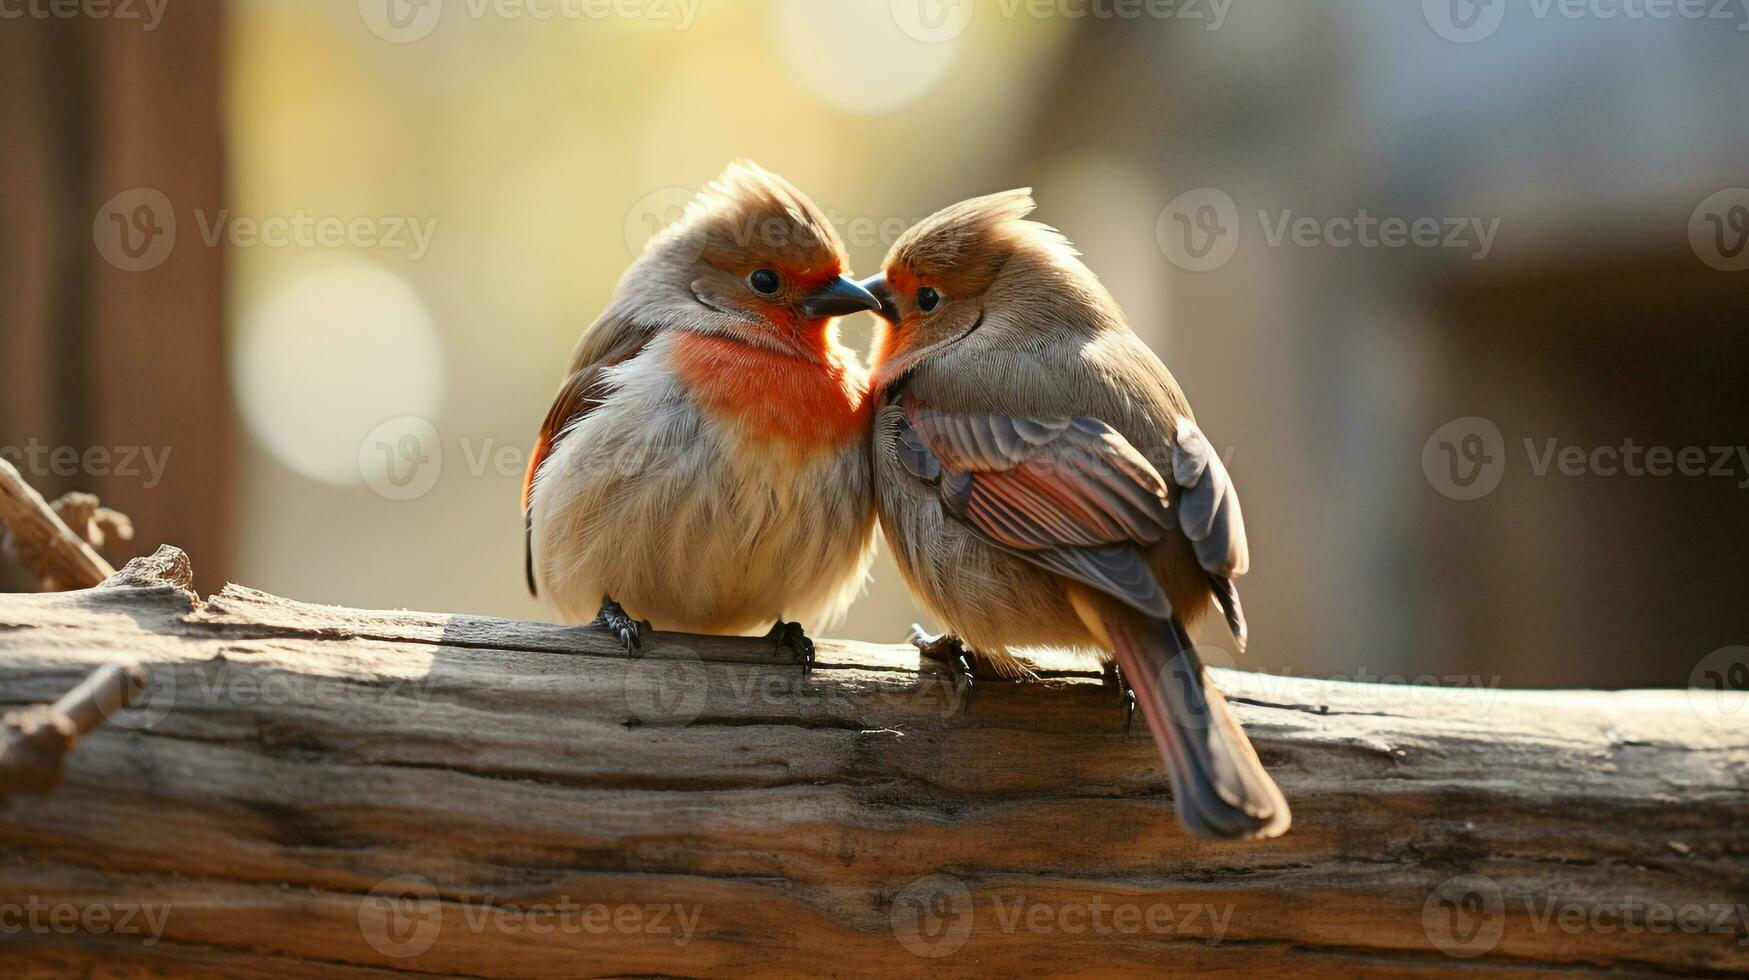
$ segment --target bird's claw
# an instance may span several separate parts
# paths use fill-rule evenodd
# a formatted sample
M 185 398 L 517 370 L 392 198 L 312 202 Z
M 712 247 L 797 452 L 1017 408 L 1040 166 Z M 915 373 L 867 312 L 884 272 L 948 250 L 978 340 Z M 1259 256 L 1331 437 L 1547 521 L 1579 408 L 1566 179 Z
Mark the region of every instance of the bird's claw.
M 975 685 L 976 674 L 970 657 L 963 648 L 949 660 L 950 672 L 954 678 L 955 694 L 962 707 L 965 714 L 969 716 Z
M 907 641 L 925 656 L 937 661 L 950 664 L 955 655 L 962 655 L 966 652 L 963 643 L 957 636 L 951 633 L 931 635 L 919 624 L 913 623 Z
M 908 640 L 924 656 L 945 664 L 948 668 L 953 681 L 956 699 L 969 715 L 976 676 L 974 664 L 970 654 L 959 637 L 951 633 L 931 635 L 919 624 L 912 624 Z
M 1115 686 L 1121 693 L 1126 708 L 1124 732 L 1126 737 L 1132 733 L 1133 719 L 1137 706 L 1137 697 L 1134 689 L 1125 682 L 1121 669 L 1115 663 L 1106 665 L 1103 681 L 1107 684 Z
M 814 642 L 806 634 L 804 629 L 800 623 L 779 620 L 767 636 L 773 640 L 779 652 L 788 651 L 801 667 L 804 676 L 810 674 L 816 662 L 816 651 Z
M 615 634 L 620 641 L 627 655 L 635 657 L 640 655 L 643 631 L 653 631 L 650 622 L 636 620 L 630 617 L 621 605 L 608 598 L 602 606 L 593 625 L 598 625 Z

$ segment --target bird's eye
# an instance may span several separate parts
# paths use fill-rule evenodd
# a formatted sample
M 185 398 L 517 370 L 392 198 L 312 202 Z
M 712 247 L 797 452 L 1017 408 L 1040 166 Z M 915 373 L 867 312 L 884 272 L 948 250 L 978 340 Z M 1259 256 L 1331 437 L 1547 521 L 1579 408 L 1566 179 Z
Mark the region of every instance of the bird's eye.
M 770 269 L 761 268 L 753 272 L 749 278 L 750 284 L 754 290 L 764 295 L 772 295 L 778 291 L 780 284 L 779 275 Z
M 927 313 L 933 311 L 939 304 L 941 298 L 939 293 L 934 287 L 924 286 L 917 290 L 916 299 L 918 308 L 923 312 Z

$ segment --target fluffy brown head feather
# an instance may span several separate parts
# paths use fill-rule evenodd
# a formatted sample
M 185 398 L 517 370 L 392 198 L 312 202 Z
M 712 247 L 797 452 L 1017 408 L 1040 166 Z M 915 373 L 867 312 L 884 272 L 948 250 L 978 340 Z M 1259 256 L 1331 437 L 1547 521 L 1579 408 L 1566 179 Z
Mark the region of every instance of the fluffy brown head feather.
M 717 268 L 740 275 L 761 267 L 771 267 L 791 277 L 826 279 L 838 275 L 847 264 L 845 247 L 829 220 L 808 197 L 783 178 L 747 160 L 734 161 L 689 204 L 682 219 L 651 242 L 653 250 L 677 247 L 689 250 Z
M 1040 331 L 1062 323 L 1102 327 L 1110 318 L 1082 314 L 1108 308 L 1119 323 L 1122 316 L 1066 239 L 1052 227 L 1026 218 L 1035 206 L 1029 190 L 1023 188 L 966 200 L 943 209 L 909 229 L 891 249 L 883 267 L 884 291 L 889 304 L 877 326 L 872 362 L 877 368 L 877 384 L 884 385 L 981 330 L 983 342 L 1008 333 L 1037 337 Z
M 740 342 L 821 360 L 836 343 L 832 319 L 808 313 L 805 305 L 815 291 L 836 281 L 847 266 L 844 245 L 824 213 L 793 184 L 749 161 L 735 161 L 696 195 L 679 220 L 651 238 L 640 257 L 622 275 L 613 301 L 601 320 L 649 332 L 672 328 L 732 338 Z M 587 331 L 574 359 L 599 356 L 619 328 Z M 753 273 L 767 269 L 777 275 L 777 289 L 753 286 Z
M 899 290 L 927 283 L 952 296 L 971 296 L 984 292 L 1017 249 L 1036 248 L 1071 256 L 1076 253 L 1059 232 L 1047 225 L 1026 219 L 1036 206 L 1029 188 L 1019 188 L 965 200 L 944 208 L 910 228 L 891 248 L 883 268 Z

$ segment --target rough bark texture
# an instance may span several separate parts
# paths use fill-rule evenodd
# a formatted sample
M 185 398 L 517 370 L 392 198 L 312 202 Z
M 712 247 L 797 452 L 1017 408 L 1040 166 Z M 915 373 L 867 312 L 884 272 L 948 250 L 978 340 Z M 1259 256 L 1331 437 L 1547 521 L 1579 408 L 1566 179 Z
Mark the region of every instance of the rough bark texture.
M 0 714 L 0 808 L 12 792 L 47 792 L 57 784 L 66 755 L 82 736 L 92 731 L 127 707 L 133 698 L 143 693 L 147 675 L 142 668 L 111 662 L 99 668 L 72 690 L 52 704 L 39 704 Z
M 811 677 L 779 659 L 766 641 L 658 634 L 633 661 L 604 632 L 464 616 L 315 607 L 232 586 L 203 603 L 190 591 L 187 560 L 168 548 L 90 592 L 0 597 L 0 690 L 7 707 L 57 698 L 105 661 L 137 658 L 152 675 L 145 701 L 80 742 L 53 794 L 17 797 L 0 817 L 0 957 L 12 972 L 224 973 L 235 976 L 430 974 L 931 975 L 1249 971 L 1351 977 L 1445 973 L 1703 975 L 1749 970 L 1744 908 L 1749 896 L 1749 737 L 1729 697 L 1698 692 L 1558 693 L 1415 689 L 1216 672 L 1296 812 L 1291 834 L 1263 844 L 1212 844 L 1181 833 L 1150 738 L 1124 736 L 1118 697 L 1090 668 L 1047 670 L 1037 683 L 980 682 L 969 716 L 954 703 L 951 684 L 905 648 L 823 642 Z

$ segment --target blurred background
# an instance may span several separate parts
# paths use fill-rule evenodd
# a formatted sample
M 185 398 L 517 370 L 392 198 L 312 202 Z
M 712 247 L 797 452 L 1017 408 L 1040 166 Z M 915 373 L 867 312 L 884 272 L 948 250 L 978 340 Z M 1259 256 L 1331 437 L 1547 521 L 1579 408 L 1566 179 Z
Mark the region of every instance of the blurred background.
M 1028 184 L 1177 376 L 1243 490 L 1255 561 L 1243 585 L 1254 631 L 1249 666 L 1299 673 L 1549 686 L 1685 685 L 1701 657 L 1749 639 L 1749 331 L 1749 20 L 1740 4 L 1400 0 L 1315 4 L 1229 0 L 834 0 L 17 0 L 0 23 L 0 449 L 46 496 L 86 488 L 133 517 L 139 536 L 112 558 L 174 542 L 189 552 L 202 590 L 230 580 L 307 601 L 541 617 L 522 585 L 521 471 L 569 351 L 641 244 L 732 158 L 750 157 L 794 180 L 833 216 L 860 272 L 871 272 L 906 225 L 961 197 Z M 896 643 L 918 614 L 885 558 L 839 635 Z M 871 322 L 860 315 L 843 329 L 865 351 Z

